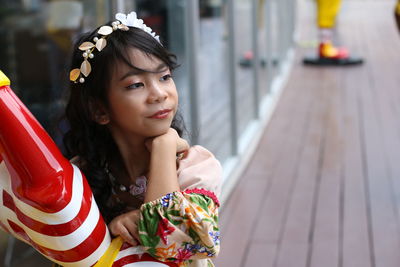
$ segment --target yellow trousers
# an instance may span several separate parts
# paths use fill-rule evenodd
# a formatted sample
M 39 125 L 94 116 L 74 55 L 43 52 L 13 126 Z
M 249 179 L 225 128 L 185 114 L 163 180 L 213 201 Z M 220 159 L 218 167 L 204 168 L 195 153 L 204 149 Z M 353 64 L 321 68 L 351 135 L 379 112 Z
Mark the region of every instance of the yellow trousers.
M 341 2 L 341 0 L 316 0 L 317 4 L 317 13 L 318 11 L 317 17 L 318 27 L 323 28 L 330 28 L 334 27 L 337 14 L 340 8 Z

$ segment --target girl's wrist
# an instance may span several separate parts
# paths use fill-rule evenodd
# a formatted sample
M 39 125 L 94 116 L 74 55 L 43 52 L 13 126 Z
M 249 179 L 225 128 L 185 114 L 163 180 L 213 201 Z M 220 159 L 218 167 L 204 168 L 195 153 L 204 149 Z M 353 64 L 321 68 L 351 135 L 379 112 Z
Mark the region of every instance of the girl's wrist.
M 168 138 L 158 137 L 152 141 L 152 149 L 151 153 L 153 154 L 161 151 L 165 153 L 166 152 L 170 152 L 170 154 L 175 155 L 176 153 L 176 144 L 172 140 L 168 140 Z
M 166 164 L 166 166 L 170 165 L 174 165 L 175 167 L 176 159 L 176 145 L 172 144 L 170 143 L 172 142 L 166 142 L 162 140 L 154 140 L 150 157 L 150 169 L 155 168 L 162 167 L 160 166 Z

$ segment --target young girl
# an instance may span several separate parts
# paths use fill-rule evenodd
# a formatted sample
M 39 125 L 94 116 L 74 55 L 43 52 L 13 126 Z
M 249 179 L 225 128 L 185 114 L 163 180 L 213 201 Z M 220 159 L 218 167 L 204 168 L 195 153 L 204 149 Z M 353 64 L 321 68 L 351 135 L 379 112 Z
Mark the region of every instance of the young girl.
M 201 146 L 190 147 L 182 137 L 182 125 L 178 112 L 178 93 L 172 77 L 172 72 L 177 66 L 174 56 L 165 49 L 155 34 L 133 12 L 127 16 L 122 14 L 116 14 L 116 21 L 98 28 L 92 32 L 81 37 L 73 51 L 70 94 L 66 110 L 66 117 L 71 129 L 63 137 L 68 156 L 84 172 L 92 189 L 96 201 L 111 233 L 115 236 L 120 236 L 132 246 L 143 246 L 148 254 L 159 260 L 178 263 L 183 266 L 214 266 L 209 258 L 217 256 L 219 249 L 218 209 L 219 203 L 217 197 L 220 191 L 221 166 L 211 153 Z

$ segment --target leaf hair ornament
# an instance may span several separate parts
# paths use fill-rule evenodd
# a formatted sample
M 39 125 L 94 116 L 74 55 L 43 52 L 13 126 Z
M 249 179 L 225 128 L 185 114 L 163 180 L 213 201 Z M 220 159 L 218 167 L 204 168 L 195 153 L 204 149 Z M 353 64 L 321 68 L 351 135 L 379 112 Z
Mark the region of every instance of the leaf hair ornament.
M 83 51 L 82 55 L 84 59 L 79 68 L 72 69 L 70 72 L 70 81 L 77 83 L 77 82 L 84 83 L 85 81 L 85 77 L 88 77 L 92 70 L 89 60 L 90 59 L 94 58 L 94 53 L 96 49 L 100 52 L 106 47 L 107 43 L 107 39 L 110 34 L 117 30 L 128 31 L 129 27 L 133 27 L 141 29 L 152 36 L 154 38 L 161 44 L 159 37 L 152 29 L 145 24 L 142 19 L 138 19 L 136 12 L 132 12 L 127 15 L 122 13 L 118 13 L 115 15 L 116 21 L 112 22 L 111 26 L 106 25 L 101 27 L 98 31 L 99 36 L 93 37 L 93 42 L 89 41 L 85 41 L 79 46 L 79 50 Z

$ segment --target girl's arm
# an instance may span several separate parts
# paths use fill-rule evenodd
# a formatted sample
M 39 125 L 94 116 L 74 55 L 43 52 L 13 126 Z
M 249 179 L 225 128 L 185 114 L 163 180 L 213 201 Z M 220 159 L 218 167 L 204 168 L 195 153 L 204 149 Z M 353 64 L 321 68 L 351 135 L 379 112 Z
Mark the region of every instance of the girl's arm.
M 170 128 L 166 134 L 149 140 L 146 144 L 147 147 L 151 153 L 150 166 L 150 171 L 147 190 L 145 197 L 145 202 L 149 202 L 157 199 L 169 193 L 180 190 L 177 178 L 176 161 L 176 154 L 178 150 L 180 152 L 188 149 L 189 147 L 188 143 L 183 139 L 182 140 L 174 129 Z M 137 240 L 139 240 L 137 226 L 139 218 L 139 210 L 134 210 L 120 215 L 112 220 L 108 226 L 111 232 L 115 236 L 120 236 L 127 242 L 133 246 L 138 245 Z
M 182 140 L 174 129 L 170 128 L 167 133 L 153 139 L 149 148 L 151 150 L 150 167 L 147 190 L 145 198 L 145 202 L 149 202 L 157 199 L 169 193 L 180 190 L 178 182 L 176 164 L 176 155 L 179 150 L 177 149 L 182 149 Z

